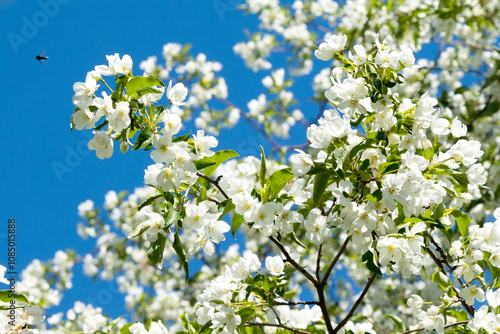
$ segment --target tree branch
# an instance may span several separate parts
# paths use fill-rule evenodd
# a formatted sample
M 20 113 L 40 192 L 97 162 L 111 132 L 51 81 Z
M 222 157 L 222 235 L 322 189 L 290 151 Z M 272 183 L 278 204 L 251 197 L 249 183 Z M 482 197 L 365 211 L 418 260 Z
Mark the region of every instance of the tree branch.
M 444 326 L 444 330 L 445 329 L 456 326 L 464 325 L 469 323 L 469 320 L 465 321 L 462 321 L 448 325 Z M 411 333 L 425 330 L 427 328 L 419 328 L 417 329 L 409 330 L 399 333 L 400 334 L 407 334 Z
M 355 302 L 348 314 L 337 326 L 334 330 L 333 332 L 334 334 L 338 332 L 347 322 L 353 315 L 355 311 L 360 304 L 363 299 L 371 286 L 377 275 L 377 273 L 373 273 L 371 277 L 369 279 L 367 283 L 367 284 L 359 297 Z
M 330 318 L 330 317 L 326 304 L 326 298 L 324 292 L 324 288 L 325 286 L 320 283 L 319 283 L 315 285 L 315 287 L 318 295 L 320 310 L 321 308 L 322 313 L 328 333 L 332 334 L 336 333 L 333 328 Z
M 315 301 L 300 301 L 298 302 L 273 302 L 273 305 L 284 305 L 288 306 L 303 305 L 319 305 L 319 302 Z
M 334 267 L 345 250 L 347 246 L 347 245 L 351 239 L 352 236 L 348 236 L 341 248 L 332 262 L 328 268 L 321 282 L 322 285 L 326 285 L 327 279 L 328 281 L 329 276 L 334 268 Z
M 391 333 L 383 329 L 377 325 L 367 317 L 364 318 L 373 325 L 373 326 L 387 334 L 389 334 Z
M 462 305 L 468 313 L 472 316 L 474 316 L 474 312 L 475 312 L 473 307 L 468 305 L 463 298 L 459 296 L 459 292 L 453 284 L 451 285 L 453 290 L 457 295 L 457 297 L 460 301 Z M 446 271 L 441 262 L 436 255 L 429 246 L 428 248 L 427 246 L 427 251 L 428 253 L 442 272 L 446 275 L 447 275 Z
M 293 260 L 288 252 L 285 248 L 283 244 L 273 236 L 268 237 L 281 251 L 285 257 L 288 262 L 293 266 L 301 273 L 312 283 L 316 286 L 318 284 L 318 280 L 314 277 L 303 267 L 294 260 Z
M 322 242 L 319 246 L 318 253 L 316 261 L 316 277 L 317 281 L 320 281 L 320 276 L 321 263 L 322 251 L 322 247 L 323 243 Z
M 224 192 L 224 190 L 220 187 L 219 182 L 220 177 L 215 180 L 213 180 L 205 175 L 198 171 L 196 174 L 198 176 L 206 180 L 210 183 L 214 185 L 221 193 L 226 199 L 229 199 L 228 195 Z
M 481 50 L 494 51 L 500 52 L 500 48 L 493 46 L 488 46 L 468 41 L 464 40 L 457 40 L 445 41 L 434 38 L 430 41 L 433 42 L 438 43 L 442 43 L 445 45 L 462 45 Z
M 294 333 L 305 334 L 311 334 L 313 333 L 309 332 L 292 328 L 284 325 L 274 324 L 267 323 L 263 323 L 247 322 L 245 325 L 245 327 L 255 326 L 264 327 L 275 327 L 285 329 Z

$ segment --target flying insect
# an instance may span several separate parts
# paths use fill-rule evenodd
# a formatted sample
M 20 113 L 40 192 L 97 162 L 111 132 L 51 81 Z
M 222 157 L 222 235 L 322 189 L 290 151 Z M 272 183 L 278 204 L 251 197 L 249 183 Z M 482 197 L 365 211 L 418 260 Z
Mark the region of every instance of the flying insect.
M 42 56 L 44 55 L 46 51 L 44 51 L 46 50 L 42 51 L 40 55 L 36 56 L 36 59 L 43 65 L 45 65 L 48 60 L 49 57 L 47 56 Z M 43 63 L 42 61 L 43 59 Z

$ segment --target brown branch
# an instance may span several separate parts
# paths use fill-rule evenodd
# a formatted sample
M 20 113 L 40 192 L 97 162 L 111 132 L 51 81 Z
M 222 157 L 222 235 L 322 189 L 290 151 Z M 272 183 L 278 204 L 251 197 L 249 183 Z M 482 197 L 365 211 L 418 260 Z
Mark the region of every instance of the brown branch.
M 483 77 L 484 78 L 485 77 L 485 73 L 479 70 L 472 69 L 468 68 L 467 69 L 463 68 L 443 68 L 438 66 L 434 66 L 430 67 L 423 66 L 418 69 L 425 69 L 435 71 L 444 71 L 455 72 L 460 71 L 475 74 Z
M 360 304 L 363 299 L 371 286 L 377 275 L 377 273 L 373 273 L 371 277 L 369 279 L 366 286 L 365 287 L 361 294 L 355 302 L 348 314 L 337 326 L 332 333 L 335 334 L 342 328 L 353 315 L 355 311 Z
M 321 263 L 322 251 L 322 247 L 323 243 L 322 242 L 319 246 L 318 253 L 316 261 L 316 277 L 317 281 L 319 281 L 321 280 L 319 274 L 320 276 Z
M 474 316 L 474 312 L 475 312 L 473 307 L 468 305 L 463 298 L 459 296 L 459 292 L 456 287 L 453 284 L 451 285 L 453 290 L 456 294 L 462 305 L 468 313 L 472 316 Z M 428 253 L 442 272 L 447 276 L 447 273 L 440 260 L 432 250 L 430 247 L 427 247 L 427 251 Z
M 214 202 L 219 205 L 221 202 L 214 198 L 210 196 L 206 196 L 207 199 L 213 202 Z
M 176 210 L 179 211 L 183 208 L 183 207 L 187 199 L 187 194 L 188 196 L 191 187 L 191 183 L 187 188 L 183 197 L 182 196 L 182 200 L 178 209 Z
M 439 252 L 440 256 L 441 256 L 440 262 L 444 263 L 449 269 L 452 274 L 454 270 L 454 269 L 449 263 L 447 260 L 447 257 L 444 251 L 441 246 L 437 243 L 433 237 L 429 234 L 429 238 L 432 244 L 436 247 L 436 251 Z M 462 286 L 464 283 L 459 277 L 458 280 Z
M 293 266 L 301 273 L 312 283 L 316 286 L 318 284 L 318 280 L 314 277 L 303 267 L 294 260 L 293 260 L 288 252 L 285 248 L 283 244 L 273 236 L 268 237 L 281 251 L 285 257 L 288 262 Z
M 245 325 L 245 327 L 255 326 L 264 327 L 275 327 L 285 329 L 294 333 L 305 334 L 311 334 L 313 333 L 309 332 L 292 328 L 284 325 L 274 324 L 267 323 L 263 323 L 247 322 Z
M 348 236 L 341 248 L 332 262 L 328 268 L 321 282 L 322 285 L 326 285 L 327 279 L 328 281 L 329 276 L 334 268 L 334 267 L 345 250 L 347 246 L 347 245 L 351 239 L 352 236 Z
M 316 284 L 315 283 L 315 287 L 318 295 L 320 309 L 321 309 L 324 320 L 327 330 L 328 334 L 332 334 L 336 333 L 333 328 L 330 318 L 330 317 L 326 304 L 326 298 L 324 292 L 324 288 L 325 286 L 320 283 Z
M 273 302 L 273 305 L 283 305 L 287 306 L 304 305 L 319 305 L 319 302 L 315 301 L 300 301 L 298 302 Z
M 228 195 L 224 192 L 224 190 L 220 187 L 219 182 L 219 177 L 217 180 L 213 180 L 209 177 L 203 174 L 198 171 L 196 174 L 198 176 L 206 180 L 210 183 L 214 185 L 221 193 L 226 199 L 229 199 Z
M 470 321 L 468 320 L 466 321 L 462 321 L 448 325 L 444 326 L 444 330 L 445 329 L 456 326 L 464 325 L 468 323 Z M 426 330 L 426 328 L 419 328 L 417 329 L 409 330 L 399 333 L 400 334 L 407 334 L 415 332 L 420 331 Z
M 433 38 L 431 42 L 439 43 L 443 43 L 445 45 L 461 45 L 470 47 L 476 49 L 490 51 L 495 51 L 500 52 L 500 48 L 493 46 L 489 46 L 464 40 L 456 40 L 446 41 Z
M 383 329 L 377 325 L 367 317 L 364 318 L 369 322 L 375 327 L 383 332 L 387 334 L 389 334 L 391 333 Z

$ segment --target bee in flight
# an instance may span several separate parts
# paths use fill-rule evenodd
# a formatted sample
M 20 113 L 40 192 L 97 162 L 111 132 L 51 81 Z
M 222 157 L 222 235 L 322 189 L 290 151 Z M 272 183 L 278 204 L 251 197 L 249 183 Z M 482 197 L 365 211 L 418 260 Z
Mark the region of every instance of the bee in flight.
M 44 55 L 46 51 L 44 51 L 46 50 L 42 51 L 40 55 L 36 56 L 36 59 L 43 65 L 45 65 L 48 60 L 49 57 L 47 56 L 42 56 Z M 43 63 L 42 61 L 43 59 Z

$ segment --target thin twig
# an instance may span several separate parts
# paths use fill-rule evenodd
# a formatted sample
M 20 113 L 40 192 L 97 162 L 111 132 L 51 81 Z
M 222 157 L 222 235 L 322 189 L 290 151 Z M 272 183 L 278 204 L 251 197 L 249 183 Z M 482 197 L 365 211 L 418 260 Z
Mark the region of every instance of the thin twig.
M 442 260 L 441 262 L 445 264 L 450 270 L 452 274 L 454 270 L 454 269 L 449 263 L 447 260 L 447 259 L 446 255 L 444 251 L 431 235 L 429 233 L 429 238 L 431 242 L 436 248 L 440 255 Z M 464 283 L 459 277 L 458 280 L 463 287 Z
M 283 305 L 288 306 L 305 305 L 319 305 L 319 302 L 315 301 L 300 301 L 298 302 L 273 302 L 273 305 L 278 305 L 276 306 Z
M 281 251 L 285 257 L 287 261 L 291 264 L 311 282 L 316 286 L 318 284 L 318 280 L 314 277 L 303 267 L 294 260 L 293 260 L 288 252 L 285 248 L 283 244 L 273 236 L 268 237 Z
M 348 244 L 352 237 L 353 236 L 348 236 L 341 248 L 332 262 L 328 268 L 321 282 L 322 285 L 326 285 L 327 279 L 328 281 L 329 276 L 334 268 L 334 267 L 345 250 Z
M 387 334 L 389 334 L 391 333 L 383 329 L 377 325 L 367 317 L 364 318 L 373 325 L 373 326 Z
M 178 209 L 176 210 L 179 211 L 183 208 L 183 207 L 187 199 L 187 194 L 188 196 L 191 186 L 191 184 L 189 184 L 182 199 L 181 203 Z
M 465 321 L 462 321 L 448 325 L 444 326 L 443 328 L 445 329 L 456 326 L 464 325 L 469 323 L 469 320 Z M 400 334 L 407 334 L 420 331 L 426 330 L 426 328 L 419 328 L 417 329 L 409 330 L 399 333 Z
M 213 180 L 209 177 L 203 174 L 198 171 L 196 174 L 198 176 L 206 180 L 210 183 L 214 185 L 221 193 L 226 199 L 229 199 L 228 195 L 224 192 L 224 190 L 220 187 L 219 182 L 219 177 L 217 180 Z
M 285 329 L 294 333 L 305 334 L 311 334 L 313 333 L 309 332 L 292 328 L 284 325 L 275 324 L 263 323 L 247 322 L 245 325 L 245 327 L 255 326 L 264 327 L 276 327 Z
M 216 204 L 220 204 L 221 202 L 214 198 L 210 196 L 206 196 L 207 199 L 216 203 Z
M 458 298 L 465 309 L 471 316 L 474 316 L 475 311 L 473 307 L 468 305 L 463 298 L 459 296 L 459 292 L 456 287 L 452 284 L 452 288 L 455 293 L 456 293 Z M 430 247 L 427 247 L 427 251 L 428 253 L 442 272 L 446 275 L 447 275 L 446 271 L 441 262 L 434 252 L 432 250 Z
M 353 315 L 355 311 L 360 304 L 363 299 L 371 286 L 377 275 L 377 273 L 373 273 L 371 277 L 369 279 L 366 286 L 365 287 L 361 294 L 355 302 L 348 314 L 337 326 L 334 330 L 332 334 L 336 334 L 347 322 Z
M 462 45 L 481 50 L 494 51 L 500 52 L 500 48 L 493 46 L 488 46 L 468 41 L 464 40 L 456 40 L 446 41 L 433 38 L 430 42 L 440 43 L 444 43 L 444 45 Z
M 319 282 L 321 280 L 319 274 L 320 276 L 321 263 L 322 251 L 322 247 L 323 243 L 322 242 L 319 246 L 317 258 L 316 263 L 316 278 Z

